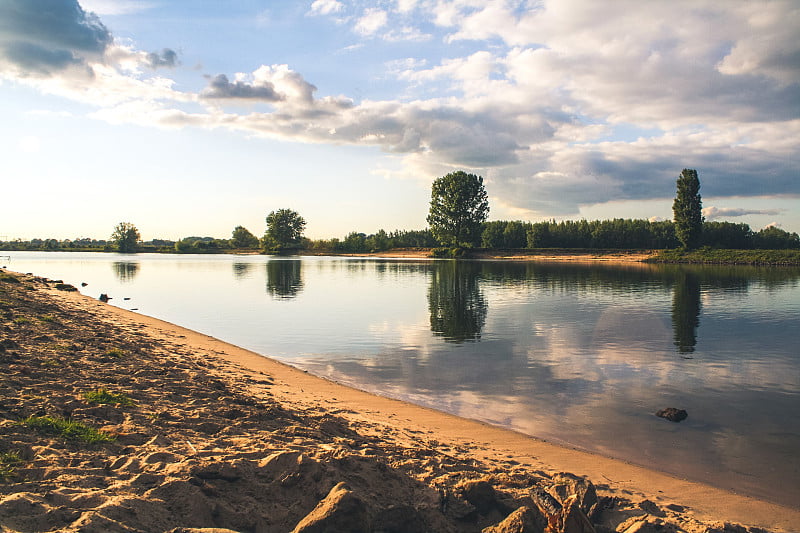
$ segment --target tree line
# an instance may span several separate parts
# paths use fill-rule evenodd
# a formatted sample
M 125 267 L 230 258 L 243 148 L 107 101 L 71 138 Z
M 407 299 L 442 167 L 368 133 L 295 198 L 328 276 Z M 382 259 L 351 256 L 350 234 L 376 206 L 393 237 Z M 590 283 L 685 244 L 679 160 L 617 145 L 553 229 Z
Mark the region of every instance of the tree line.
M 567 248 L 572 249 L 694 249 L 700 247 L 727 249 L 800 249 L 800 236 L 776 227 L 768 227 L 756 232 L 745 223 L 709 222 L 703 219 L 699 177 L 696 170 L 685 168 L 677 179 L 672 221 L 653 221 L 640 219 L 578 220 L 532 222 L 516 221 L 488 221 L 489 204 L 482 177 L 461 171 L 450 173 L 433 181 L 427 228 L 422 230 L 396 230 L 388 233 L 382 229 L 373 234 L 352 231 L 342 239 L 312 240 L 304 236 L 306 221 L 295 210 L 284 208 L 270 212 L 266 218 L 266 231 L 260 239 L 242 225 L 234 227 L 230 240 L 207 237 L 185 237 L 176 242 L 156 239 L 143 244 L 137 228 L 132 223 L 122 222 L 117 225 L 108 241 L 82 239 L 59 241 L 54 239 L 0 242 L 0 250 L 80 250 L 99 249 L 129 253 L 140 251 L 174 251 L 180 253 L 222 253 L 232 251 L 259 251 L 263 253 L 358 253 L 379 252 L 397 248 L 440 248 L 452 254 L 465 248 L 513 249 Z

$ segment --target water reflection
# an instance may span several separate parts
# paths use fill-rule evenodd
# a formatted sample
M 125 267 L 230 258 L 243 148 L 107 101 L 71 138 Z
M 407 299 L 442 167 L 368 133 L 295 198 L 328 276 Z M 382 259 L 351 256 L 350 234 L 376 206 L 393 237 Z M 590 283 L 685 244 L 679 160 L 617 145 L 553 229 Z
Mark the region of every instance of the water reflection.
M 699 278 L 691 272 L 684 271 L 678 274 L 673 291 L 672 308 L 671 314 L 674 334 L 674 344 L 678 349 L 678 353 L 683 354 L 694 353 L 697 342 L 697 331 L 700 324 L 699 318 L 701 310 L 701 287 Z
M 273 298 L 280 299 L 291 299 L 296 298 L 303 288 L 302 271 L 302 260 L 287 260 L 277 259 L 266 262 L 266 290 Z
M 254 265 L 253 263 L 239 262 L 233 262 L 232 266 L 234 278 L 238 280 L 249 278 L 253 269 Z
M 118 280 L 123 283 L 128 283 L 132 282 L 138 273 L 140 266 L 138 262 L 121 261 L 117 261 L 112 263 L 113 270 Z
M 478 280 L 481 268 L 479 264 L 470 262 L 444 261 L 435 263 L 432 268 L 428 296 L 428 303 L 430 315 L 430 328 L 435 335 L 443 337 L 445 341 L 457 343 L 479 340 L 486 318 L 488 307 L 486 299 L 481 290 Z

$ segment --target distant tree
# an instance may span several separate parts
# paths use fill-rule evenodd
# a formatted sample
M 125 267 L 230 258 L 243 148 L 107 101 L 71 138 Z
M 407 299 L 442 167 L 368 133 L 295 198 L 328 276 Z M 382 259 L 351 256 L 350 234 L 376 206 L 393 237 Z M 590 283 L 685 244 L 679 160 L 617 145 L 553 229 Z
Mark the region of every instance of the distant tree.
M 677 193 L 673 205 L 673 214 L 676 236 L 684 249 L 691 249 L 696 248 L 700 240 L 703 225 L 702 204 L 701 197 L 699 193 L 700 185 L 696 170 L 690 169 L 684 169 L 677 180 Z
M 299 248 L 301 244 L 306 223 L 305 221 L 297 212 L 290 209 L 281 209 L 273 211 L 266 217 L 267 229 L 262 242 L 263 246 L 266 251 L 282 251 Z
M 800 238 L 797 233 L 789 232 L 774 226 L 769 226 L 761 230 L 753 235 L 754 247 L 758 249 L 800 249 Z
M 138 229 L 131 223 L 127 222 L 120 222 L 115 228 L 110 238 L 110 239 L 116 250 L 122 253 L 133 253 L 137 251 L 139 243 L 141 239 Z
M 472 246 L 479 242 L 481 235 L 482 225 L 488 216 L 489 209 L 488 198 L 483 183 L 482 177 L 461 171 L 457 171 L 436 179 L 432 185 L 430 208 L 427 220 L 432 232 L 441 244 L 452 246 Z
M 257 248 L 259 244 L 259 240 L 247 229 L 240 225 L 235 228 L 232 233 L 231 246 L 238 249 L 250 249 Z

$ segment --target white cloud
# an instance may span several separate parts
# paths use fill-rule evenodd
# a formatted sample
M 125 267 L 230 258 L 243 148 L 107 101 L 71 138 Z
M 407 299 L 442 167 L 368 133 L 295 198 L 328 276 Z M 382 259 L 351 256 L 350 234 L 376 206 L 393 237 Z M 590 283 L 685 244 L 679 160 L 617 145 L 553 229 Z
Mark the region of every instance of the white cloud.
M 312 4 L 308 14 L 312 16 L 327 15 L 339 12 L 343 9 L 343 4 L 336 0 L 315 0 Z
M 150 9 L 154 7 L 153 2 L 137 0 L 81 0 L 81 5 L 88 11 L 93 12 L 99 15 L 127 15 L 136 13 Z
M 719 208 L 714 206 L 710 206 L 702 209 L 702 214 L 707 220 L 712 221 L 722 218 L 729 218 L 753 215 L 777 215 L 781 213 L 781 209 L 759 209 L 737 208 Z
M 377 8 L 368 8 L 355 24 L 354 31 L 362 35 L 367 36 L 373 35 L 380 29 L 386 25 L 388 20 L 388 16 L 386 12 Z

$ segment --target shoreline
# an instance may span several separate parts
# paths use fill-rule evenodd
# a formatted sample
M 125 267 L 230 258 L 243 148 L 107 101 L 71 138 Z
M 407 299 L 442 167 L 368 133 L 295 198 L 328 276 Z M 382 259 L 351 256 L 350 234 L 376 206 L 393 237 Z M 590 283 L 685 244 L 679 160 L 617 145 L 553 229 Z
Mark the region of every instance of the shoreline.
M 458 464 L 475 463 L 476 470 L 485 474 L 522 476 L 542 473 L 551 478 L 558 472 L 569 472 L 586 477 L 597 486 L 598 494 L 618 503 L 617 518 L 605 517 L 613 522 L 624 515 L 630 526 L 649 520 L 681 524 L 685 531 L 709 532 L 707 524 L 722 520 L 781 531 L 790 531 L 800 520 L 800 509 L 793 509 L 733 493 L 605 457 L 545 442 L 508 430 L 365 392 L 317 377 L 278 361 L 183 327 L 103 303 L 78 293 L 57 291 L 49 284 L 32 282 L 30 277 L 19 276 L 32 284 L 31 298 L 47 298 L 68 313 L 78 313 L 109 325 L 110 330 L 124 332 L 165 351 L 185 354 L 177 359 L 198 359 L 213 364 L 221 378 L 248 382 L 247 394 L 274 401 L 283 409 L 293 413 L 318 413 L 338 417 L 363 438 L 377 438 L 378 442 L 397 447 L 404 454 L 423 449 L 426 453 L 406 463 L 403 467 L 414 472 L 433 457 L 439 462 L 435 469 L 441 469 L 450 462 Z M 341 444 L 335 441 L 331 444 L 296 443 L 310 455 L 320 452 L 315 447 Z M 504 491 L 512 491 L 511 486 L 497 482 Z M 0 525 L 2 521 L 2 506 L 0 502 Z M 200 448 L 200 442 L 189 446 Z

